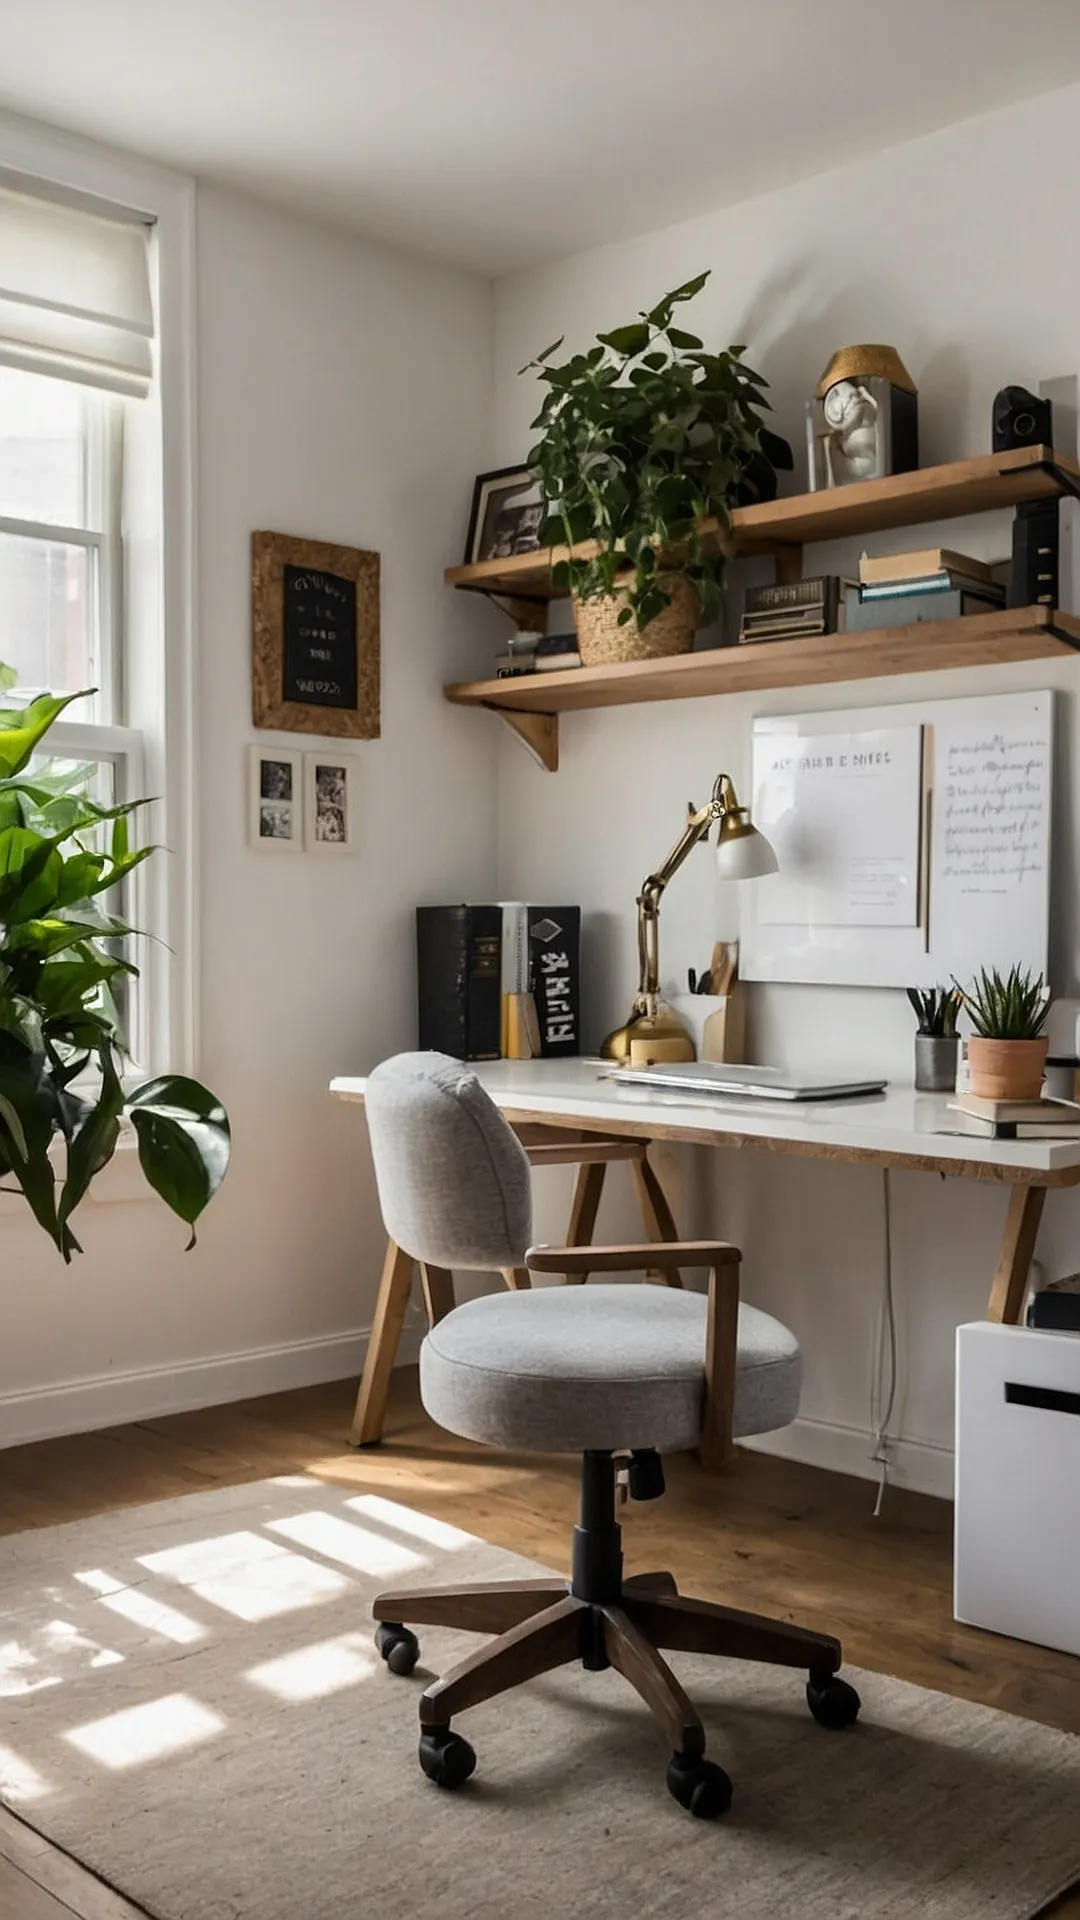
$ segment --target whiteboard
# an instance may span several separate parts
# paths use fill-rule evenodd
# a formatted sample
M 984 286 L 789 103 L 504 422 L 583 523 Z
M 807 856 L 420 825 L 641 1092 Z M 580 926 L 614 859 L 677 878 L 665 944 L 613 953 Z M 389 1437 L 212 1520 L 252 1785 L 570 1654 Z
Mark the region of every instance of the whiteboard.
M 740 975 L 749 980 L 906 987 L 969 979 L 980 966 L 1007 968 L 1015 963 L 1046 974 L 1048 954 L 1053 695 L 1041 692 L 758 719 L 753 724 L 752 818 L 775 844 L 782 871 L 740 889 Z

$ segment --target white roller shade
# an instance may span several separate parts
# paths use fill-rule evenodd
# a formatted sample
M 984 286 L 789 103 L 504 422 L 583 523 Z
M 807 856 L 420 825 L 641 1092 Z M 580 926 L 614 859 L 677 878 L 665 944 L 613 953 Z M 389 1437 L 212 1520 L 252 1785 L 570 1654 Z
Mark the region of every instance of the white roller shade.
M 139 220 L 107 217 L 0 184 L 0 363 L 73 380 L 140 397 L 148 391 L 152 368 L 153 313 L 149 268 L 149 227 Z

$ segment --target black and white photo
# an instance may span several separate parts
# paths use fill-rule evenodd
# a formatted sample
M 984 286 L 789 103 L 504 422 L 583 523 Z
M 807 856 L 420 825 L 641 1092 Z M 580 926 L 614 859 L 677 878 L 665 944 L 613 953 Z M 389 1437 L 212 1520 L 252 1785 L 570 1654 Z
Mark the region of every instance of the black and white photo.
M 465 556 L 466 564 L 509 557 L 538 550 L 545 509 L 539 485 L 527 469 L 518 467 L 497 470 L 477 476 L 475 484 Z
M 248 753 L 248 806 L 250 843 L 257 849 L 280 851 L 301 851 L 303 846 L 303 799 L 302 754 L 285 749 L 250 746 Z
M 357 761 L 355 756 L 330 749 L 322 752 L 310 752 L 305 755 L 305 843 L 308 851 L 349 853 L 353 850 L 355 834 L 354 822 Z

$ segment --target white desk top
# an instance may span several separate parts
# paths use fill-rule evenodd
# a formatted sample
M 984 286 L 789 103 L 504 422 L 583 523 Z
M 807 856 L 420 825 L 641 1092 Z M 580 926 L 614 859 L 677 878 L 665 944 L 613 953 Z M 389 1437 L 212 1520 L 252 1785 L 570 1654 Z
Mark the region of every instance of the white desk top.
M 591 1128 L 710 1142 L 760 1141 L 775 1148 L 830 1157 L 957 1163 L 955 1171 L 1006 1179 L 1012 1171 L 1024 1182 L 1055 1185 L 1080 1180 L 1080 1139 L 1049 1141 L 1000 1141 L 934 1129 L 959 1125 L 961 1117 L 948 1111 L 947 1096 L 918 1094 L 907 1085 L 893 1084 L 885 1093 L 850 1100 L 799 1103 L 677 1093 L 615 1083 L 599 1077 L 599 1062 L 573 1059 L 564 1061 L 498 1061 L 473 1063 L 477 1076 L 501 1109 L 519 1119 L 554 1120 Z M 331 1092 L 343 1098 L 363 1099 L 365 1077 L 338 1077 L 331 1082 Z

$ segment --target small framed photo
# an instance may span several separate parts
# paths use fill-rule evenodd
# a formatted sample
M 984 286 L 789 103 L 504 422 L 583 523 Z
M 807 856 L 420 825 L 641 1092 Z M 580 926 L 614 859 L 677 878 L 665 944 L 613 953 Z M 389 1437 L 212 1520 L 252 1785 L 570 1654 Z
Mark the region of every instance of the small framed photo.
M 301 753 L 282 748 L 251 745 L 248 754 L 249 778 L 249 837 L 252 845 L 260 850 L 299 851 L 303 848 L 304 795 L 303 790 L 303 757 Z
M 356 849 L 356 795 L 358 775 L 357 756 L 331 749 L 305 754 L 305 844 L 308 851 L 328 853 L 351 853 Z
M 516 554 L 537 551 L 545 509 L 539 484 L 524 467 L 497 470 L 477 476 L 475 484 L 464 563 L 508 558 Z

